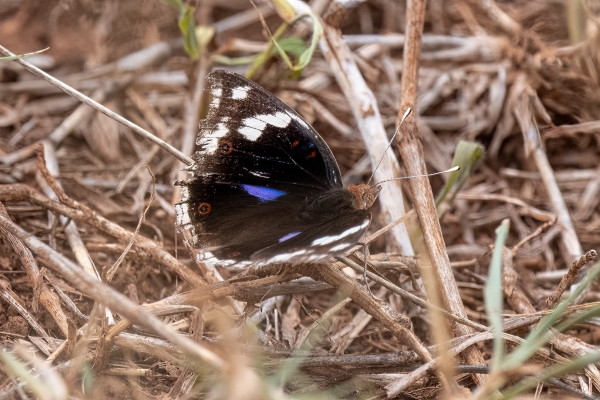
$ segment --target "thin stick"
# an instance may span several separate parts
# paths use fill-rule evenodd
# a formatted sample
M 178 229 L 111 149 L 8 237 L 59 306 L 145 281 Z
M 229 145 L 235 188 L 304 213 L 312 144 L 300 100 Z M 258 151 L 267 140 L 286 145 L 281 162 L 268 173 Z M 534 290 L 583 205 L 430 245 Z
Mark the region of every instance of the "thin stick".
M 412 195 L 412 201 L 421 225 L 424 244 L 423 255 L 429 258 L 430 267 L 420 268 L 428 297 L 432 303 L 446 308 L 451 313 L 466 319 L 467 315 L 455 280 L 446 249 L 430 183 L 426 178 L 409 179 Z M 420 53 L 425 14 L 425 0 L 412 0 L 407 2 L 405 46 L 403 56 L 403 62 L 401 102 L 398 115 L 398 121 L 401 117 L 400 111 L 416 105 Z M 418 175 L 426 173 L 425 160 L 417 120 L 418 110 L 407 118 L 400 131 L 398 148 L 408 175 Z M 432 314 L 433 333 L 440 348 L 440 354 L 445 354 L 448 332 L 444 327 L 446 322 L 435 314 Z M 443 386 L 453 393 L 459 390 L 452 374 L 451 358 L 442 356 L 441 376 L 445 377 L 448 385 Z M 473 346 L 465 350 L 466 361 L 470 364 L 479 365 L 485 362 L 479 349 Z M 472 333 L 471 328 L 454 322 L 454 336 L 464 336 Z M 485 376 L 472 375 L 478 385 L 484 380 Z
M 80 203 L 76 203 L 68 197 L 59 197 L 64 204 L 49 199 L 29 186 L 18 184 L 0 185 L 0 201 L 27 201 L 59 214 L 64 215 L 78 223 L 94 227 L 120 241 L 127 242 L 131 239 L 132 233 L 100 216 Z M 151 259 L 153 263 L 165 266 L 194 286 L 203 286 L 207 283 L 199 275 L 177 260 L 153 241 L 143 236 L 139 236 L 133 246 L 139 257 Z M 60 187 L 53 187 L 54 192 L 60 191 Z

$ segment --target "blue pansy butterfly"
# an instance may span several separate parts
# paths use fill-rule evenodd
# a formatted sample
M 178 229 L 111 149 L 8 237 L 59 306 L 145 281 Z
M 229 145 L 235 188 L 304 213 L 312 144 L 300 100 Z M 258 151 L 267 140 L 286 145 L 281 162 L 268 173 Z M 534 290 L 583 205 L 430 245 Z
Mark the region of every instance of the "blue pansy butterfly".
M 178 227 L 183 233 L 187 245 L 197 249 L 203 262 L 228 266 L 244 266 L 250 263 L 323 262 L 329 256 L 345 252 L 358 243 L 369 226 L 371 215 L 366 209 L 371 206 L 380 190 L 378 186 L 352 185 L 347 189 L 343 187 L 339 167 L 330 149 L 316 131 L 293 110 L 275 96 L 255 83 L 237 74 L 217 69 L 208 76 L 209 90 L 213 97 L 207 118 L 201 121 L 197 143 L 200 147 L 193 157 L 195 162 L 188 170 L 194 175 L 191 179 L 176 183 L 182 186 L 183 198 L 176 206 Z

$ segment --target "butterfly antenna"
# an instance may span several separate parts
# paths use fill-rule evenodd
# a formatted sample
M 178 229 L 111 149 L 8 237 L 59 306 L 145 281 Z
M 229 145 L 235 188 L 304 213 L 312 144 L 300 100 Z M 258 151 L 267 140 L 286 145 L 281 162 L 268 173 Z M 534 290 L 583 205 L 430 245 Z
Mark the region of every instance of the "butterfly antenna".
M 394 134 L 388 144 L 383 154 L 376 167 L 373 171 L 371 176 L 368 181 L 367 186 L 369 183 L 373 178 L 376 171 L 380 165 L 383 160 L 383 158 L 385 154 L 386 153 L 393 142 L 402 124 L 405 119 L 410 113 L 412 109 L 408 107 L 402 118 Z
M 456 171 L 460 170 L 460 166 L 456 166 L 449 169 L 442 171 L 429 174 L 425 174 L 409 176 L 402 177 L 385 180 L 377 183 L 374 185 L 379 185 L 382 183 L 389 182 L 389 181 L 405 179 L 420 177 L 427 177 Z

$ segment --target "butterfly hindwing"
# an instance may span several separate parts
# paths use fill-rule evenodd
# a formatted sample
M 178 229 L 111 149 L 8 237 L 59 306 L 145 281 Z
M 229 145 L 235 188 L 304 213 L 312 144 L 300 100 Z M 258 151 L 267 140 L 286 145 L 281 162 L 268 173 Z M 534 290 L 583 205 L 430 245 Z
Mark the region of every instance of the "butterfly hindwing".
M 359 242 L 370 223 L 371 215 L 367 210 L 362 212 L 348 213 L 336 218 L 326 220 L 320 224 L 309 227 L 303 232 L 294 231 L 283 237 L 279 243 L 261 250 L 254 254 L 253 258 L 257 260 L 266 260 L 265 263 L 283 262 L 292 259 L 296 262 L 309 262 L 321 260 L 329 256 L 343 252 L 348 250 Z
M 206 183 L 195 185 L 195 198 L 189 198 L 188 187 L 184 187 L 184 202 L 177 205 L 179 223 L 192 247 L 202 250 L 204 261 L 217 264 L 244 266 L 239 262 L 248 261 L 264 263 L 293 261 L 298 262 L 306 262 L 322 260 L 328 256 L 347 250 L 359 241 L 369 224 L 371 215 L 368 211 L 360 210 L 349 212 L 351 200 L 347 191 L 335 190 L 328 193 L 330 198 L 326 205 L 320 196 L 321 206 L 314 209 L 308 208 L 305 198 L 287 194 L 262 205 L 261 200 L 246 193 L 246 189 L 231 185 Z

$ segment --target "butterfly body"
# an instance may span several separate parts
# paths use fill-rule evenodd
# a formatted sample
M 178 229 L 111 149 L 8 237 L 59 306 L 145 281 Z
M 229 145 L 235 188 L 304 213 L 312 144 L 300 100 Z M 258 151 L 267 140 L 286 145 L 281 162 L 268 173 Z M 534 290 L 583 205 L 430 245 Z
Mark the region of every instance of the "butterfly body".
M 176 206 L 178 225 L 188 245 L 198 249 L 204 262 L 232 266 L 243 266 L 250 263 L 301 262 L 320 261 L 349 249 L 359 241 L 369 225 L 371 214 L 366 210 L 372 201 L 363 202 L 355 193 L 343 187 L 339 168 L 327 144 L 298 114 L 276 97 L 255 83 L 237 74 L 219 70 L 207 76 L 213 99 L 207 117 L 201 123 L 197 144 L 201 147 L 193 156 L 195 163 L 189 170 L 194 177 L 181 183 L 183 198 Z M 360 184 L 366 192 L 379 191 Z

